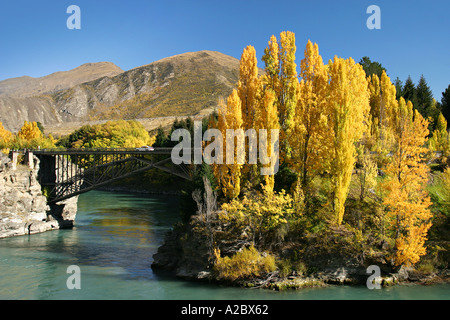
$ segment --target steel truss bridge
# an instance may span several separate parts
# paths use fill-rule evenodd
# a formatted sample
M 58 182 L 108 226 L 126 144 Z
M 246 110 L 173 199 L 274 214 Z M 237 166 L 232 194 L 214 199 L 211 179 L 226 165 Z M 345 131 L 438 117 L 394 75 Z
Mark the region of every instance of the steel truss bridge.
M 27 151 L 39 157 L 40 163 L 38 178 L 47 196 L 49 204 L 55 203 L 105 185 L 113 181 L 155 168 L 183 178 L 190 180 L 194 169 L 193 165 L 182 164 L 178 165 L 173 164 L 171 157 L 172 148 L 155 148 L 151 151 L 140 151 L 136 149 L 118 148 L 111 149 L 48 149 Z

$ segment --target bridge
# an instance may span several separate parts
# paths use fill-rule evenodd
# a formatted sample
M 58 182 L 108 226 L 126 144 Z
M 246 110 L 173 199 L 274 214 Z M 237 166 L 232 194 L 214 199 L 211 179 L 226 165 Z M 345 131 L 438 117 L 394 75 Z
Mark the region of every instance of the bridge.
M 38 176 L 39 181 L 48 199 L 48 203 L 52 204 L 103 186 L 117 180 L 155 168 L 183 178 L 190 180 L 194 169 L 192 165 L 181 164 L 177 165 L 173 164 L 171 157 L 172 148 L 154 148 L 144 151 L 140 149 L 128 148 L 84 149 L 59 149 L 25 150 L 25 160 L 30 162 L 34 155 L 40 159 L 40 166 Z

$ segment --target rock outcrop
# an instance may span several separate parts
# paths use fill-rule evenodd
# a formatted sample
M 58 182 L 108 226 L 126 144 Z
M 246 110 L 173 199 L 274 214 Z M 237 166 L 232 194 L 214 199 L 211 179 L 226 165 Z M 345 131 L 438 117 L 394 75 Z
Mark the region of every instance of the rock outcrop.
M 39 161 L 37 157 L 33 157 L 33 162 L 31 166 L 19 165 L 15 168 L 9 158 L 0 152 L 0 238 L 38 233 L 50 230 L 72 227 L 77 209 L 77 198 L 75 197 L 52 206 L 48 206 L 46 197 L 42 194 L 41 187 L 37 179 L 39 168 Z

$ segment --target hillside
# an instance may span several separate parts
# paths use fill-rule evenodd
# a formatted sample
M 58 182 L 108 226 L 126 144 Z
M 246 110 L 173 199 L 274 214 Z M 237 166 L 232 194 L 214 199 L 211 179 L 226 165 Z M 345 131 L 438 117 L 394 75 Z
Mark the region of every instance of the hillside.
M 37 78 L 26 76 L 8 79 L 0 82 L 0 96 L 19 97 L 27 97 L 51 93 L 74 86 L 79 84 L 97 79 L 106 76 L 114 76 L 123 72 L 123 70 L 111 62 L 99 62 L 97 63 L 86 63 L 72 70 L 56 72 L 49 75 Z
M 36 87 L 23 84 L 34 79 L 27 77 L 11 79 L 0 82 L 0 120 L 8 130 L 17 131 L 25 120 L 42 122 L 46 126 L 60 126 L 64 123 L 71 123 L 109 119 L 141 119 L 171 116 L 184 116 L 198 114 L 201 110 L 215 108 L 220 97 L 226 98 L 237 84 L 239 72 L 239 60 L 221 53 L 212 51 L 199 51 L 172 56 L 149 64 L 116 74 L 99 76 L 95 79 L 79 83 L 81 74 L 86 74 L 92 64 L 86 64 L 68 72 L 56 73 L 39 79 L 52 79 L 53 86 L 49 85 L 45 90 L 46 94 L 36 95 Z M 74 85 L 61 89 L 55 86 L 55 78 L 63 86 L 73 82 Z M 100 74 L 91 72 L 92 78 Z
M 238 60 L 217 52 L 201 51 L 202 52 L 187 53 L 163 59 L 147 65 L 133 69 L 111 78 L 102 78 L 62 91 L 55 95 L 55 99 L 58 109 L 64 112 L 65 119 L 81 118 L 86 117 L 92 120 L 109 119 L 129 119 L 158 117 L 178 115 L 192 115 L 203 109 L 216 105 L 219 97 L 226 97 L 237 83 L 239 66 Z

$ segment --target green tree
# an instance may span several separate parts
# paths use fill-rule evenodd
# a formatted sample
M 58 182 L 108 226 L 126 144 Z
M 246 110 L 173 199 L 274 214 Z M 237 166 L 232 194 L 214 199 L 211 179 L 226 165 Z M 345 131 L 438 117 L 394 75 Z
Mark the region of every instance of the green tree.
M 414 108 L 418 110 L 425 119 L 429 117 L 433 117 L 432 106 L 433 108 L 433 97 L 432 92 L 426 81 L 424 76 L 422 74 L 416 88 L 416 105 L 413 101 Z
M 366 56 L 363 56 L 359 62 L 359 63 L 363 68 L 366 74 L 366 77 L 373 75 L 371 74 L 375 74 L 380 78 L 381 78 L 382 72 L 387 70 L 378 62 L 374 61 L 372 62 L 370 58 Z
M 414 83 L 411 78 L 411 76 L 408 76 L 407 80 L 405 82 L 402 92 L 402 96 L 405 100 L 405 102 L 411 101 L 414 107 L 417 103 L 416 94 L 416 88 Z
M 394 80 L 394 84 L 396 89 L 396 98 L 397 100 L 401 97 L 403 96 L 403 83 L 398 77 Z
M 156 139 L 154 145 L 156 147 L 164 147 L 166 146 L 168 141 L 169 141 L 167 134 L 165 133 L 163 128 L 160 126 L 157 131 Z
M 447 124 L 450 120 L 450 85 L 448 85 L 448 86 L 442 94 L 441 103 L 440 103 L 443 116 L 446 118 L 447 122 Z

